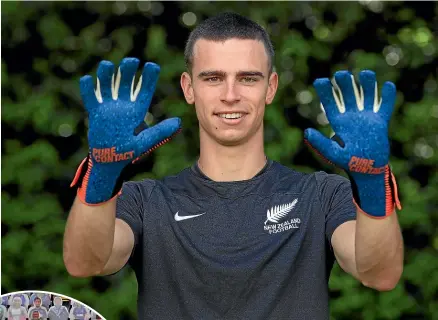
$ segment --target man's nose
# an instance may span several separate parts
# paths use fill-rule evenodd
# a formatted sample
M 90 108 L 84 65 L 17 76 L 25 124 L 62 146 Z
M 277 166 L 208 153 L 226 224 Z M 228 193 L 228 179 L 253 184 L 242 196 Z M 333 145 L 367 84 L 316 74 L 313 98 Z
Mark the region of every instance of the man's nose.
M 221 101 L 228 104 L 232 104 L 240 100 L 241 99 L 239 89 L 236 81 L 235 80 L 227 79 L 224 84 L 222 89 L 221 96 Z

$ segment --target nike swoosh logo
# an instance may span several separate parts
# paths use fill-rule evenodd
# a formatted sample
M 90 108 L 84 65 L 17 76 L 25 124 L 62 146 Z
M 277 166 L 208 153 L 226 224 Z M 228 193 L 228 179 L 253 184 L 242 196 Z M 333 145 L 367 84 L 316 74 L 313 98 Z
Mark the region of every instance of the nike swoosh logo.
M 180 221 L 193 218 L 200 216 L 205 214 L 206 212 L 199 214 L 195 215 L 181 216 L 180 217 L 179 212 L 176 212 L 174 217 L 176 221 Z

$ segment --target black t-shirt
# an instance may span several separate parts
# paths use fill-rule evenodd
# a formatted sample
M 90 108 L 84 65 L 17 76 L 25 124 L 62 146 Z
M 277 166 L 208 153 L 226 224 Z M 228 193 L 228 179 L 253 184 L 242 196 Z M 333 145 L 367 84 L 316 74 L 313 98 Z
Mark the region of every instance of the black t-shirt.
M 330 243 L 332 233 L 341 223 L 357 218 L 349 180 L 341 176 L 318 172 L 310 174 L 300 173 L 273 161 L 268 161 L 266 167 L 251 180 L 228 182 L 215 182 L 204 176 L 196 165 L 177 174 L 160 180 L 147 180 L 124 183 L 122 195 L 117 199 L 117 217 L 126 221 L 133 231 L 135 238 L 135 246 L 129 263 L 135 271 L 138 283 L 138 319 L 264 319 L 329 320 L 328 278 L 334 261 L 334 256 Z

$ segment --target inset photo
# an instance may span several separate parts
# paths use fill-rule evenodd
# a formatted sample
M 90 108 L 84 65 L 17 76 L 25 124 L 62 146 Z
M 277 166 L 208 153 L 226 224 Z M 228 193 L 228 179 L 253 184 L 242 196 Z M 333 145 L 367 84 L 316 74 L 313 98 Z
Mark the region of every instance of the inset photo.
M 56 293 L 44 291 L 19 291 L 1 295 L 0 316 L 0 320 L 96 320 L 105 318 L 92 308 L 70 297 Z

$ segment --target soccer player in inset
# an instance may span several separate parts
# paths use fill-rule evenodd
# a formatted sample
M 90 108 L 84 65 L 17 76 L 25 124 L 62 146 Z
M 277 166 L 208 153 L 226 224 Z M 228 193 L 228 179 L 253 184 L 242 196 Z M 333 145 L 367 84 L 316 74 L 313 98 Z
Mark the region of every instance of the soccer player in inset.
M 27 309 L 23 306 L 22 305 L 22 300 L 20 296 L 13 297 L 10 306 L 8 310 L 8 320 L 26 320 L 28 315 L 27 314 Z
M 47 309 L 49 309 L 51 305 L 52 301 L 51 300 L 51 294 L 44 293 L 40 292 L 36 292 L 30 295 L 30 304 L 32 305 L 34 301 L 35 298 L 38 297 L 41 299 L 41 305 Z
M 11 295 L 10 294 L 9 300 L 9 304 L 11 305 L 13 300 L 15 297 L 19 297 L 21 300 L 21 305 L 26 308 L 27 311 L 29 304 L 29 298 L 28 294 L 24 293 L 16 293 Z
M 71 309 L 70 310 L 69 319 L 72 320 L 86 320 L 90 319 L 90 313 L 88 309 L 82 304 L 74 301 L 72 304 L 73 305 Z
M 50 308 L 48 314 L 48 318 L 51 320 L 68 320 L 69 316 L 69 314 L 68 309 L 64 306 L 63 305 L 62 298 L 58 296 L 54 297 L 53 301 L 54 305 Z
M 28 312 L 30 320 L 31 318 L 32 320 L 31 314 L 32 316 L 32 312 L 37 311 L 42 319 L 46 320 L 48 316 L 48 312 L 46 308 L 43 306 L 41 306 L 42 302 L 41 298 L 39 297 L 35 297 L 33 301 L 33 307 L 30 308 Z
M 328 280 L 334 261 L 364 285 L 382 291 L 393 289 L 399 281 L 403 266 L 403 242 L 395 210 L 400 208 L 395 180 L 389 165 L 388 126 L 395 100 L 396 87 L 387 81 L 380 91 L 374 72 L 366 70 L 359 73 L 359 86 L 348 71 L 335 72 L 333 83 L 327 78 L 316 79 L 314 85 L 335 135 L 331 140 L 312 128 L 304 132 L 305 141 L 322 156 L 345 171 L 349 178 L 323 172 L 303 173 L 267 158 L 264 147 L 264 109 L 271 108 L 278 86 L 279 78 L 274 68 L 274 49 L 267 33 L 258 24 L 237 14 L 223 13 L 202 22 L 190 34 L 185 51 L 187 70 L 181 76 L 180 82 L 187 104 L 194 105 L 199 126 L 200 157 L 192 166 L 173 176 L 122 183 L 130 165 L 170 140 L 182 126 L 179 118 L 171 118 L 148 128 L 144 122 L 157 82 L 159 67 L 151 62 L 144 65 L 141 79 L 134 79 L 140 60 L 126 57 L 116 68 L 110 61 L 101 61 L 97 71 L 97 79 L 87 75 L 81 78 L 80 89 L 89 120 L 89 156 L 82 162 L 72 183 L 79 190 L 68 218 L 64 240 L 64 260 L 70 275 L 80 277 L 113 274 L 129 263 L 136 273 L 138 284 L 138 315 L 140 319 L 312 319 L 329 320 L 329 299 Z M 171 144 L 182 152 L 187 145 Z

